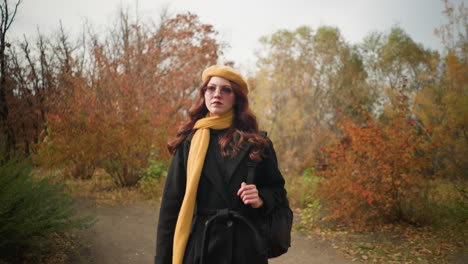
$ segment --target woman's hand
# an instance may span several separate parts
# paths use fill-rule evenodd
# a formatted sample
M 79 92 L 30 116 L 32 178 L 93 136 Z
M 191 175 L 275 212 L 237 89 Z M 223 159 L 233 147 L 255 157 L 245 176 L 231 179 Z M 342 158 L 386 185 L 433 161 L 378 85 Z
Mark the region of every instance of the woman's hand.
M 242 200 L 246 205 L 249 204 L 254 208 L 259 208 L 263 205 L 263 201 L 258 194 L 258 189 L 257 191 L 256 185 L 252 184 L 248 185 L 244 182 L 242 182 L 241 185 L 240 189 L 238 190 L 237 194 Z

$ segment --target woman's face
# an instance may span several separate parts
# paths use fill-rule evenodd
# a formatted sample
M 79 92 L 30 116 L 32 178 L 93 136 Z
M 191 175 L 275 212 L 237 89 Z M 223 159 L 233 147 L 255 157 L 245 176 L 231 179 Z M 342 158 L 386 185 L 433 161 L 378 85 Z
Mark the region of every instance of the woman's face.
M 225 114 L 233 108 L 235 97 L 231 84 L 228 80 L 221 77 L 213 76 L 210 80 L 205 88 L 204 98 L 205 100 L 205 104 L 211 116 L 217 116 Z

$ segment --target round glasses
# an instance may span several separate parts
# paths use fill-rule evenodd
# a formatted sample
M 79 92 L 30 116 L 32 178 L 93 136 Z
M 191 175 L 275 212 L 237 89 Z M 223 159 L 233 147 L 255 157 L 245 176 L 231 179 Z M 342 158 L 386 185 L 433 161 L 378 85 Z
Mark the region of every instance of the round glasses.
M 232 88 L 227 86 L 223 86 L 221 87 L 220 88 L 220 94 L 223 96 L 228 96 L 232 94 L 233 92 Z M 207 94 L 211 96 L 214 95 L 217 89 L 217 87 L 215 86 L 205 86 L 203 89 L 203 91 Z

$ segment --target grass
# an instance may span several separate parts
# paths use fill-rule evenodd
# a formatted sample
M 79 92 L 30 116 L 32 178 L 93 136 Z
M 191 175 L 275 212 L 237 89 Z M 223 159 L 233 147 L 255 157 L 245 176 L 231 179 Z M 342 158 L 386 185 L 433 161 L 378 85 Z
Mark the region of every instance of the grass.
M 55 173 L 60 181 L 65 184 L 74 197 L 79 198 L 85 198 L 93 201 L 96 207 L 103 205 L 130 204 L 141 201 L 156 203 L 159 199 L 159 194 L 155 191 L 150 194 L 146 191 L 142 191 L 139 186 L 127 187 L 118 187 L 114 182 L 111 176 L 102 169 L 97 169 L 92 178 L 87 180 L 81 179 L 68 178 L 61 176 L 61 173 L 58 169 Z M 159 182 L 155 184 L 154 189 L 162 190 L 164 184 Z
M 435 229 L 431 227 L 419 228 L 413 226 L 402 224 L 397 225 L 388 225 L 377 231 L 361 233 L 351 231 L 326 229 L 316 227 L 309 231 L 309 234 L 320 237 L 328 242 L 344 256 L 354 261 L 358 261 L 366 263 L 406 263 L 410 264 L 415 263 L 425 263 L 429 264 L 436 263 L 450 263 L 451 259 L 456 253 L 465 252 L 468 244 L 468 228 L 464 224 Z
M 75 261 L 78 259 L 76 257 L 79 253 L 78 248 L 81 247 L 81 242 L 77 240 L 75 235 L 71 233 L 68 233 L 64 236 L 54 235 L 52 240 L 50 240 L 46 245 L 45 243 L 40 251 L 31 251 L 26 254 L 22 263 L 25 264 L 47 264 L 51 263 L 58 264 L 62 264 L 71 263 L 74 259 L 73 263 L 88 263 L 88 261 Z

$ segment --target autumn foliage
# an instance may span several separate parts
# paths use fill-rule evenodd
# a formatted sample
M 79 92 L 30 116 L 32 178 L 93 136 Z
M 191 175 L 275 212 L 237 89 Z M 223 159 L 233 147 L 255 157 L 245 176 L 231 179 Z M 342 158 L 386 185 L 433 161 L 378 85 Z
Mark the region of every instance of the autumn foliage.
M 443 0 L 448 23 L 435 30 L 446 50 L 432 50 L 414 41 L 404 29 L 396 26 L 386 31 L 369 33 L 360 43 L 352 44 L 346 41 L 339 28 L 325 25 L 315 28 L 304 26 L 291 30 L 280 30 L 259 40 L 262 47 L 257 53 L 257 68 L 249 77 L 251 106 L 258 118 L 261 130 L 266 130 L 273 141 L 292 207 L 300 213 L 301 223 L 306 229 L 323 224 L 327 226 L 337 223 L 359 230 L 389 227 L 383 223 L 405 222 L 412 225 L 439 224 L 462 225 L 465 232 L 468 212 L 468 84 L 468 9 L 462 4 L 456 7 L 447 0 Z M 12 161 L 31 158 L 35 167 L 58 169 L 70 178 L 81 178 L 77 182 L 95 183 L 86 180 L 111 176 L 110 188 L 136 186 L 151 198 L 160 196 L 170 157 L 165 144 L 175 133 L 196 95 L 201 73 L 208 65 L 223 64 L 221 57 L 224 46 L 213 26 L 201 22 L 197 15 L 191 13 L 168 15 L 167 10 L 160 13 L 160 21 L 149 20 L 120 11 L 113 25 L 102 31 L 96 31 L 92 25 L 86 24 L 80 37 L 72 38 L 62 26 L 52 35 L 24 36 L 23 40 L 12 40 L 7 37 L 21 1 L 1 1 L 0 45 L 0 168 L 8 168 L 0 180 L 18 188 L 6 188 L 5 197 L 13 197 L 11 208 L 21 208 L 21 202 L 30 201 L 26 211 L 37 211 L 37 197 L 42 195 L 65 210 L 71 206 L 68 199 L 49 191 L 57 187 L 46 182 L 30 180 L 30 169 Z M 22 223 L 34 215 L 13 210 L 7 214 Z M 44 190 L 30 191 L 44 183 Z M 28 236 L 22 242 L 33 241 Z M 461 247 L 467 243 L 455 241 Z M 81 186 L 77 192 L 86 193 Z
M 468 197 L 468 191 L 466 186 L 468 166 L 468 136 L 466 127 L 468 123 L 468 85 L 468 62 L 464 59 L 459 57 L 453 52 L 449 52 L 443 60 L 443 69 L 444 73 L 442 81 L 433 87 L 427 87 L 418 93 L 415 100 L 419 107 L 416 112 L 423 126 L 431 128 L 431 137 L 433 141 L 438 143 L 433 156 L 433 162 L 438 172 L 439 176 L 451 180 L 459 191 Z
M 466 8 L 458 13 L 444 1 L 450 22 L 439 30 L 447 50 L 440 54 L 417 43 L 398 25 L 385 32 L 372 32 L 360 43 L 353 45 L 346 41 L 338 28 L 331 26 L 310 27 L 303 26 L 293 30 L 280 30 L 261 39 L 262 50 L 258 52 L 257 70 L 250 80 L 252 91 L 248 97 L 261 125 L 275 144 L 281 167 L 292 194 L 307 197 L 296 203 L 300 206 L 328 204 L 333 218 L 358 223 L 375 223 L 387 220 L 419 221 L 410 213 L 424 205 L 419 202 L 433 176 L 448 181 L 460 192 L 456 199 L 467 200 L 468 141 L 466 134 L 467 90 L 466 29 L 452 35 L 454 25 L 466 25 Z M 60 168 L 71 177 L 90 179 L 98 167 L 111 175 L 117 186 L 128 186 L 136 184 L 153 161 L 158 167 L 165 168 L 170 158 L 165 146 L 168 139 L 174 135 L 180 120 L 184 118 L 200 83 L 200 74 L 206 66 L 218 63 L 223 47 L 214 28 L 201 22 L 197 16 L 189 13 L 170 16 L 162 11 L 159 23 L 145 23 L 138 16 L 133 18 L 121 10 L 114 25 L 103 32 L 97 32 L 86 26 L 83 35 L 77 42 L 73 41 L 62 27 L 53 37 L 40 35 L 33 41 L 26 39 L 7 48 L 5 41 L 0 39 L 1 76 L 0 81 L 0 146 L 7 157 L 32 155 L 37 166 Z M 313 200 L 315 190 L 320 191 L 322 200 Z M 405 91 L 398 92 L 399 84 L 405 79 Z M 303 183 L 308 181 L 315 187 L 308 190 Z
M 50 94 L 50 110 L 47 114 L 48 135 L 43 144 L 39 159 L 45 165 L 65 164 L 70 174 L 76 177 L 89 178 L 97 167 L 104 168 L 114 179 L 117 185 L 122 186 L 134 185 L 141 177 L 144 169 L 149 165 L 148 160 L 150 153 L 154 153 L 157 159 L 168 162 L 169 156 L 165 146 L 169 136 L 173 135 L 179 121 L 190 106 L 193 93 L 199 84 L 200 74 L 205 67 L 216 62 L 218 54 L 218 43 L 214 38 L 216 34 L 211 26 L 200 23 L 197 16 L 191 14 L 179 15 L 173 18 L 163 20 L 158 28 L 149 28 L 144 25 L 130 23 L 127 15 L 122 13 L 116 30 L 111 32 L 103 41 L 96 35 L 91 35 L 89 57 L 85 58 L 89 68 L 82 71 L 67 72 L 59 76 L 66 79 L 62 87 Z M 71 58 L 69 63 L 76 64 L 83 63 L 79 59 Z
M 338 28 L 322 26 L 315 29 L 305 26 L 292 30 L 280 30 L 261 39 L 264 48 L 258 52 L 258 70 L 253 79 L 253 91 L 250 96 L 263 129 L 267 130 L 275 145 L 283 172 L 286 176 L 290 195 L 294 198 L 293 202 L 301 209 L 303 219 L 309 227 L 330 213 L 329 218 L 361 228 L 387 222 L 401 221 L 418 224 L 441 222 L 443 218 L 460 219 L 455 212 L 466 212 L 468 155 L 467 118 L 467 43 L 466 28 L 468 16 L 467 9 L 462 5 L 456 8 L 444 0 L 446 9 L 442 12 L 448 16 L 449 22 L 437 31 L 447 49 L 443 52 L 428 49 L 416 42 L 401 28 L 396 26 L 385 32 L 371 32 L 360 44 L 352 45 L 345 41 Z
M 358 228 L 366 225 L 379 224 L 386 221 L 404 220 L 411 221 L 411 213 L 407 207 L 410 202 L 413 208 L 420 209 L 421 203 L 418 204 L 418 194 L 422 188 L 424 179 L 430 170 L 430 148 L 425 147 L 425 137 L 420 133 L 412 120 L 402 114 L 385 124 L 370 120 L 363 124 L 359 124 L 346 117 L 337 125 L 345 136 L 341 141 L 337 138 L 322 151 L 325 158 L 325 168 L 317 174 L 325 179 L 320 182 L 319 195 L 324 203 L 330 206 L 331 212 L 330 217 L 346 223 L 351 224 Z
M 149 164 L 149 156 L 165 164 L 171 158 L 166 149 L 166 141 L 174 134 L 180 120 L 185 116 L 200 82 L 201 71 L 208 66 L 215 64 L 222 53 L 216 32 L 211 25 L 201 23 L 196 15 L 188 13 L 171 16 L 166 11 L 160 12 L 160 22 L 145 21 L 139 17 L 131 17 L 126 11 L 120 11 L 114 25 L 103 32 L 98 33 L 87 24 L 81 38 L 76 42 L 71 39 L 62 26 L 54 36 L 48 37 L 40 34 L 33 43 L 27 38 L 10 48 L 7 56 L 2 48 L 1 59 L 9 58 L 2 63 L 0 125 L 5 134 L 0 139 L 1 154 L 5 153 L 5 160 L 16 155 L 24 156 L 33 155 L 35 164 L 45 167 L 61 168 L 68 175 L 85 179 L 91 178 L 96 168 L 103 168 L 111 175 L 118 186 L 128 186 L 136 184 Z

